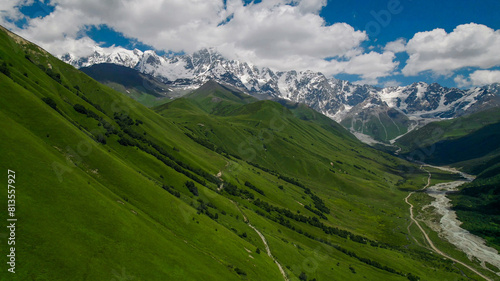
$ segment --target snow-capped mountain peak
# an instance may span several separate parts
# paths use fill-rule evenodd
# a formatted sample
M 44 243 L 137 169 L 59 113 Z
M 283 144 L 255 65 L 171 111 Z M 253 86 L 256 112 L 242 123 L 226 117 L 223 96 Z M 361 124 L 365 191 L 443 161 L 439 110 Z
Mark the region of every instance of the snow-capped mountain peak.
M 347 118 L 351 120 L 354 114 L 365 118 L 383 111 L 392 110 L 391 117 L 404 115 L 413 120 L 454 117 L 491 107 L 500 105 L 500 84 L 466 90 L 443 87 L 435 83 L 430 84 L 420 82 L 405 86 L 380 88 L 368 85 L 358 85 L 328 77 L 319 72 L 311 71 L 281 71 L 277 72 L 265 67 L 260 68 L 246 62 L 226 59 L 213 48 L 203 49 L 193 53 L 171 57 L 160 56 L 154 51 L 127 50 L 122 48 L 114 48 L 106 52 L 101 48 L 96 48 L 93 54 L 87 57 L 79 58 L 69 54 L 61 57 L 62 60 L 79 68 L 101 63 L 112 63 L 136 69 L 140 72 L 154 76 L 172 87 L 184 87 L 195 88 L 212 79 L 221 83 L 229 84 L 261 98 L 278 98 L 306 104 L 340 123 Z M 348 126 L 343 122 L 344 126 L 359 131 L 360 126 Z

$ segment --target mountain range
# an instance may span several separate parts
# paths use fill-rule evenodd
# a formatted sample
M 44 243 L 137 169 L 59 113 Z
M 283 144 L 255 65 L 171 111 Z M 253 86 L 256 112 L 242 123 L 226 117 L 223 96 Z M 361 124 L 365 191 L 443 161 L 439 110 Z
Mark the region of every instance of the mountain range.
M 0 217 L 18 227 L 0 232 L 0 252 L 5 253 L 4 260 L 15 273 L 0 269 L 0 280 L 69 280 L 130 280 L 411 280 L 460 280 L 484 275 L 493 280 L 500 269 L 489 263 L 472 260 L 440 236 L 432 227 L 436 217 L 425 206 L 431 203 L 424 192 L 418 192 L 427 185 L 456 180 L 456 176 L 434 169 L 423 170 L 421 166 L 362 143 L 341 125 L 305 104 L 275 97 L 278 101 L 257 98 L 240 91 L 237 86 L 211 78 L 200 86 L 189 80 L 171 82 L 129 67 L 110 64 L 92 65 L 83 72 L 63 62 L 36 45 L 0 27 L 0 169 L 4 171 L 9 203 L 0 212 Z M 459 200 L 469 226 L 498 248 L 498 199 L 498 133 L 500 115 L 483 111 L 451 120 L 430 123 L 396 140 L 403 155 L 435 144 L 437 157 L 428 159 L 440 164 L 449 152 L 460 156 L 450 160 L 469 164 L 468 169 L 478 175 L 479 182 L 474 181 Z M 197 86 L 196 90 L 159 105 L 146 106 L 126 95 L 142 95 L 170 97 L 175 90 Z M 386 117 L 405 121 L 406 114 L 391 108 Z M 91 78 L 86 73 L 99 76 L 127 94 L 113 89 Z M 427 248 L 429 241 L 454 259 L 444 258 L 441 252 Z M 443 130 L 440 138 L 428 132 Z M 421 146 L 415 147 L 414 139 L 421 139 Z
M 143 52 L 139 50 L 116 49 L 112 52 L 96 51 L 88 57 L 76 57 L 70 54 L 62 56 L 62 60 L 78 68 L 87 68 L 104 63 L 114 64 L 132 68 L 143 74 L 152 76 L 169 86 L 173 91 L 192 90 L 211 80 L 230 85 L 260 99 L 282 99 L 299 103 L 304 103 L 341 124 L 366 141 L 387 143 L 413 129 L 433 121 L 461 116 L 500 105 L 500 83 L 468 89 L 448 88 L 435 83 L 429 84 L 422 82 L 409 85 L 382 88 L 368 85 L 360 85 L 328 77 L 319 72 L 309 71 L 274 71 L 266 67 L 258 67 L 249 63 L 225 58 L 214 49 L 203 49 L 194 53 L 170 57 L 160 56 L 151 50 Z

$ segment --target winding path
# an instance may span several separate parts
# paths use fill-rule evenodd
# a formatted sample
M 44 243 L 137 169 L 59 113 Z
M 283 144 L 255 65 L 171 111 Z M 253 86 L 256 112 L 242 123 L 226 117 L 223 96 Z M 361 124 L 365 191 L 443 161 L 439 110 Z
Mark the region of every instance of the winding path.
M 250 227 L 258 234 L 264 244 L 268 255 L 276 264 L 285 281 L 289 281 L 289 280 L 283 268 L 279 262 L 273 257 L 272 253 L 265 237 L 262 233 L 251 224 L 243 212 L 239 207 L 236 202 L 235 202 L 231 200 L 233 203 L 238 209 L 242 215 L 244 219 L 244 220 L 248 225 Z
M 221 192 L 223 190 L 224 184 L 224 180 L 222 179 L 223 171 L 224 170 L 219 170 L 219 172 L 214 176 L 217 177 L 221 182 L 221 183 L 219 187 L 217 188 L 218 192 Z M 229 167 L 230 162 L 226 160 L 226 166 L 225 164 L 224 169 L 227 169 L 228 165 Z
M 431 247 L 433 251 L 442 256 L 453 261 L 462 265 L 475 273 L 484 279 L 488 281 L 492 281 L 491 279 L 485 276 L 478 271 L 472 267 L 458 260 L 453 258 L 439 250 L 433 243 L 427 234 L 419 223 L 414 217 L 413 212 L 413 207 L 414 207 L 410 202 L 409 204 L 408 200 L 414 192 L 410 192 L 410 193 L 404 200 L 410 207 L 410 217 L 412 221 L 413 222 L 417 225 L 420 230 L 428 243 Z M 431 180 L 431 173 L 423 168 L 423 166 L 420 168 L 427 172 L 428 172 L 429 175 L 427 184 L 422 190 L 426 189 L 430 184 Z
M 266 240 L 263 234 L 252 225 L 248 222 L 249 227 L 251 227 L 260 237 L 265 245 L 266 251 L 269 257 L 275 262 L 279 269 L 285 281 L 288 281 L 287 275 L 281 265 L 273 256 Z
M 429 245 L 430 244 L 433 245 L 431 241 L 430 239 L 421 226 L 414 218 L 413 211 L 413 207 L 414 207 L 410 202 L 409 204 L 408 199 L 416 192 L 410 192 L 406 198 L 404 200 L 409 206 L 410 204 L 410 217 L 412 221 L 411 222 L 408 226 L 407 229 L 408 229 L 408 233 L 410 233 L 410 226 L 414 223 L 417 225 L 425 237 L 427 241 L 430 241 Z M 424 170 L 428 173 L 429 176 L 428 177 L 427 184 L 421 189 L 424 190 L 430 185 L 432 176 L 430 172 L 422 168 L 422 165 L 420 168 Z

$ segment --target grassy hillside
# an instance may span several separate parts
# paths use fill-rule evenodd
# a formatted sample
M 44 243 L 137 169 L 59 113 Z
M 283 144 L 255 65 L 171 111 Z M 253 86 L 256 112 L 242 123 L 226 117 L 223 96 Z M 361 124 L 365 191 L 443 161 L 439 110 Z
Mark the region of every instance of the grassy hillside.
M 500 162 L 500 142 L 498 142 L 500 135 L 500 110 L 494 108 L 488 110 L 455 119 L 430 123 L 423 127 L 411 132 L 397 140 L 396 144 L 401 148 L 400 154 L 414 159 L 420 161 L 437 165 L 452 165 L 460 168 L 464 171 L 473 174 L 478 175 L 496 165 Z
M 374 235 L 378 241 L 396 241 L 398 235 L 394 230 L 399 228 L 393 219 L 387 219 L 386 213 L 389 201 L 403 211 L 402 201 L 387 199 L 399 193 L 398 185 L 401 189 L 408 188 L 417 183 L 408 184 L 415 179 L 410 176 L 398 182 L 385 181 L 381 177 L 389 173 L 379 172 L 397 168 L 390 164 L 395 159 L 363 145 L 338 124 L 313 112 L 305 106 L 286 104 L 286 109 L 271 101 L 260 101 L 248 104 L 244 102 L 235 103 L 225 110 L 225 114 L 211 115 L 205 110 L 196 106 L 199 97 L 213 97 L 206 101 L 205 108 L 217 108 L 217 103 L 224 103 L 222 96 L 228 99 L 229 91 L 222 93 L 222 88 L 202 87 L 189 96 L 155 108 L 161 115 L 181 125 L 187 135 L 209 148 L 239 160 L 243 160 L 257 168 L 257 173 L 261 175 L 264 171 L 282 178 L 293 174 L 292 182 L 305 183 L 313 192 L 335 200 L 334 204 L 325 199 L 325 206 L 329 211 L 323 214 L 335 225 L 345 225 L 346 228 L 357 229 L 366 235 Z M 267 190 L 263 189 L 264 198 L 256 194 L 260 199 L 272 200 L 272 206 L 280 205 L 292 210 L 304 202 L 305 196 L 292 198 L 291 202 L 287 205 L 288 198 L 280 196 L 274 200 Z M 369 224 L 374 217 L 368 218 L 379 210 L 376 224 Z M 403 174 L 411 175 L 409 168 L 398 167 Z M 244 175 L 240 174 L 234 180 L 247 183 Z M 353 195 L 358 202 L 354 208 L 347 210 L 348 206 L 352 206 Z M 375 234 L 376 225 L 384 227 L 378 229 L 379 234 Z M 266 207 L 265 210 L 273 210 L 275 207 Z M 341 218 L 350 218 L 348 223 Z M 401 237 L 401 243 L 405 243 L 405 238 Z M 343 214 L 335 215 L 331 219 L 329 214 Z M 310 206 L 316 207 L 314 200 Z M 227 181 L 233 180 L 229 175 Z M 274 181 L 274 185 L 280 184 Z
M 341 124 L 347 128 L 370 136 L 374 139 L 381 142 L 387 143 L 391 140 L 407 132 L 411 123 L 407 116 L 394 109 L 388 109 L 385 111 L 376 107 L 370 110 L 360 111 L 360 109 L 356 108 L 353 113 L 342 120 Z
M 2 170 L 16 170 L 18 217 L 23 226 L 17 231 L 19 264 L 14 278 L 1 271 L 1 280 L 67 280 L 67 276 L 73 276 L 73 280 L 110 280 L 126 274 L 140 280 L 159 280 L 240 279 L 241 275 L 234 269 L 239 268 L 251 279 L 279 279 L 280 275 L 272 260 L 264 255 L 256 255 L 251 261 L 245 248 L 255 252 L 256 247 L 264 248 L 256 239 L 241 239 L 236 232 L 205 215 L 197 214 L 198 199 L 215 202 L 209 212 L 229 217 L 219 220 L 226 221 L 239 233 L 252 231 L 248 226 L 234 218 L 238 213 L 237 209 L 208 188 L 195 184 L 200 190 L 200 195 L 195 197 L 185 188 L 185 183 L 204 174 L 201 165 L 218 165 L 215 153 L 201 148 L 173 127 L 170 123 L 141 105 L 110 89 L 102 86 L 73 68 L 59 61 L 30 44 L 17 45 L 5 32 L 0 32 L 1 42 L 13 42 L 1 46 L 0 56 L 9 66 L 9 76 L 0 73 L 2 121 Z M 133 128 L 145 132 L 163 149 L 176 153 L 169 142 L 184 143 L 185 153 L 177 152 L 178 156 L 172 158 L 187 167 L 197 161 L 198 175 L 171 163 L 167 166 L 150 154 L 135 147 L 119 145 L 118 140 L 130 138 L 120 124 L 128 121 L 124 114 L 135 120 Z M 74 110 L 78 103 L 87 110 L 87 115 Z M 50 72 L 37 65 L 52 67 Z M 2 210 L 2 217 L 6 218 L 6 206 Z M 2 243 L 3 253 L 7 243 Z
M 410 153 L 416 150 L 429 147 L 439 142 L 450 141 L 459 139 L 477 131 L 489 125 L 500 122 L 500 110 L 497 108 L 493 108 L 481 112 L 454 119 L 430 123 L 425 126 L 410 132 L 397 140 L 395 144 L 402 148 L 401 153 Z
M 282 266 L 288 280 L 418 280 L 461 280 L 461 269 L 423 248 L 407 237 L 408 209 L 403 200 L 409 190 L 421 188 L 425 183 L 427 175 L 408 163 L 365 146 L 338 125 L 306 109 L 290 109 L 272 101 L 256 101 L 242 94 L 212 83 L 187 96 L 151 110 L 134 100 L 95 81 L 81 72 L 53 57 L 38 47 L 2 29 L 0 33 L 0 75 L 1 169 L 15 171 L 17 233 L 16 238 L 16 275 L 0 270 L 0 280 L 67 280 L 69 275 L 72 280 L 284 280 L 273 258 Z M 2 200 L 0 216 L 4 221 L 8 218 L 6 200 Z M 268 256 L 260 234 L 265 238 L 273 257 Z M 0 247 L 2 254 L 7 252 L 7 243 L 3 241 Z
M 464 167 L 466 171 L 474 173 L 482 172 L 476 168 L 481 167 L 488 161 L 496 157 L 500 156 L 500 144 L 498 140 L 500 136 L 500 122 L 492 124 L 486 126 L 465 136 L 448 140 L 443 140 L 435 143 L 430 146 L 419 148 L 423 151 L 429 151 L 425 158 L 426 162 L 437 165 L 446 165 L 453 164 L 460 167 Z

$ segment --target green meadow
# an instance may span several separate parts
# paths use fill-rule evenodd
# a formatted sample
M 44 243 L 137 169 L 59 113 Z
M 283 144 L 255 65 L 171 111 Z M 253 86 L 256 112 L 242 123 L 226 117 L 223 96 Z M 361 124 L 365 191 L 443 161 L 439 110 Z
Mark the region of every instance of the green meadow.
M 148 100 L 148 107 L 121 93 L 99 83 L 80 71 L 58 60 L 37 46 L 1 28 L 0 34 L 0 105 L 0 165 L 7 183 L 7 169 L 15 171 L 16 205 L 16 274 L 8 272 L 5 262 L 0 273 L 1 280 L 285 280 L 466 280 L 460 269 L 413 241 L 407 229 L 410 222 L 408 206 L 404 201 L 409 191 L 421 189 L 427 182 L 427 173 L 414 164 L 374 149 L 360 142 L 340 125 L 305 106 L 258 100 L 225 86 L 210 82 L 186 96 L 160 105 Z M 4 238 L 8 235 L 4 227 L 0 248 L 3 258 L 9 250 Z M 0 216 L 4 223 L 8 216 L 6 196 L 2 201 Z M 273 257 L 268 257 L 265 243 L 251 225 L 265 237 Z M 281 265 L 286 273 L 282 276 L 273 258 Z

